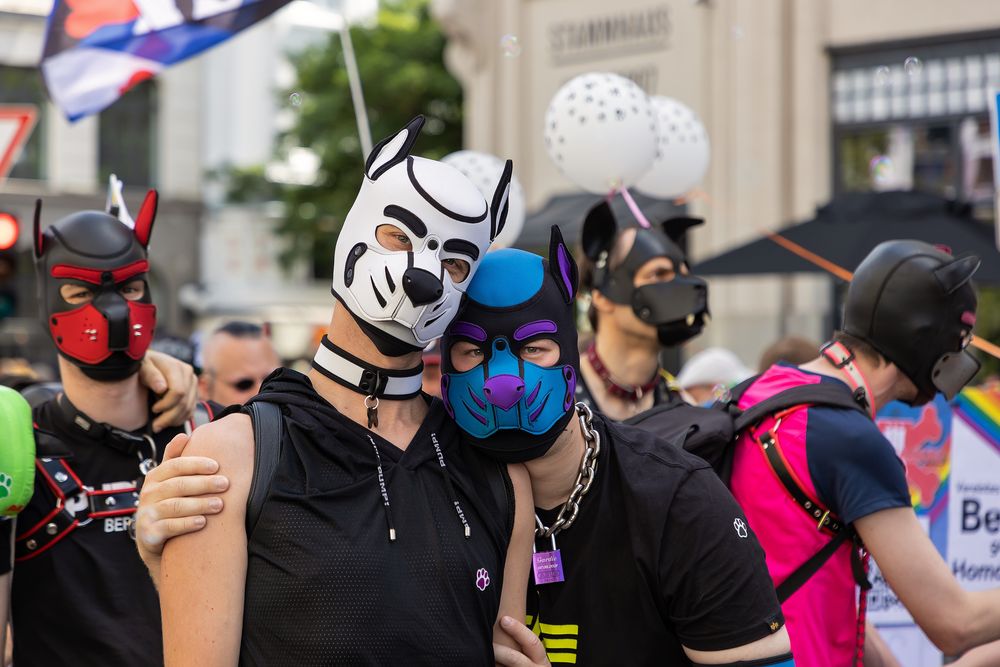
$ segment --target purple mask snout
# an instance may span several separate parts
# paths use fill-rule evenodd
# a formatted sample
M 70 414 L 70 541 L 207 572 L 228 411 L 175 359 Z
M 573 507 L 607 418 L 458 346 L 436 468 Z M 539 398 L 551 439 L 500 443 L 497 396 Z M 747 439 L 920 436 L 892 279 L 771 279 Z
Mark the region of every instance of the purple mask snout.
M 516 375 L 502 374 L 488 378 L 484 384 L 484 392 L 488 401 L 495 406 L 503 410 L 508 410 L 519 402 L 524 393 L 524 380 Z

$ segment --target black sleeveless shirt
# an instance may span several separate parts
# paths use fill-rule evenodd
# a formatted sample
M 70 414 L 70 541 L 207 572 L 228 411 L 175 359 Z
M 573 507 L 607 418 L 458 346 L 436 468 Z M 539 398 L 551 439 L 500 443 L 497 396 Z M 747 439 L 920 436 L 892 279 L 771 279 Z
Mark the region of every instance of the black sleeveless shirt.
M 342 415 L 314 391 L 307 376 L 281 368 L 266 380 L 259 395 L 254 400 L 280 404 L 284 417 L 282 449 L 268 497 L 250 537 L 240 665 L 493 665 L 492 628 L 498 614 L 505 556 L 513 524 L 513 490 L 505 468 L 460 445 L 459 432 L 438 400 L 431 401 L 428 415 L 405 452 Z M 396 539 L 390 542 L 388 524 L 394 525 Z

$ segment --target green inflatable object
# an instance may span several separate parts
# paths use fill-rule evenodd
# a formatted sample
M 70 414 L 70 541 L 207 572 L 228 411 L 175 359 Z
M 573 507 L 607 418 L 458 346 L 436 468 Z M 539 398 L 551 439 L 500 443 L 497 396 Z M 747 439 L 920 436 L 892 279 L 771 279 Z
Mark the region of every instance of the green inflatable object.
M 6 387 L 0 386 L 0 516 L 14 516 L 24 508 L 33 495 L 35 472 L 35 443 L 31 408 L 27 402 L 18 392 Z

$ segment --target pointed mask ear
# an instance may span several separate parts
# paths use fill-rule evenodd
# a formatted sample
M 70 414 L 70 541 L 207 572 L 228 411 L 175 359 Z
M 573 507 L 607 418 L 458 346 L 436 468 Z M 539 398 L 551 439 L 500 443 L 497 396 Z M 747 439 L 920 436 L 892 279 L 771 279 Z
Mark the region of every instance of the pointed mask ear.
M 509 208 L 509 203 L 510 187 L 512 175 L 512 160 L 507 160 L 492 198 L 490 209 L 491 219 L 491 234 L 490 238 L 491 242 L 500 234 L 505 224 Z
M 974 255 L 968 255 L 954 260 L 934 270 L 935 276 L 947 294 L 951 294 L 970 281 L 973 275 L 978 269 L 981 263 L 980 258 Z
M 376 180 L 385 172 L 408 157 L 426 119 L 421 114 L 414 118 L 400 131 L 384 139 L 373 148 L 366 162 L 365 173 L 370 180 Z
M 689 217 L 673 217 L 661 223 L 661 227 L 663 231 L 674 243 L 681 244 L 684 237 L 690 228 L 704 224 L 704 219 Z
M 41 228 L 41 214 L 42 202 L 40 198 L 36 200 L 33 221 L 33 235 L 34 255 L 37 260 L 44 252 L 44 239 Z
M 581 243 L 585 255 L 591 260 L 596 262 L 602 253 L 610 250 L 617 233 L 617 223 L 610 206 L 606 201 L 602 201 L 590 209 L 586 217 L 583 226 Z
M 144 248 L 147 247 L 150 239 L 152 227 L 156 216 L 158 205 L 158 194 L 156 190 L 149 190 L 144 200 L 137 217 L 136 216 L 134 232 L 137 239 Z
M 579 277 L 577 266 L 564 241 L 558 226 L 553 225 L 551 229 L 549 249 L 548 267 L 550 272 L 558 285 L 566 303 L 572 303 L 577 293 Z

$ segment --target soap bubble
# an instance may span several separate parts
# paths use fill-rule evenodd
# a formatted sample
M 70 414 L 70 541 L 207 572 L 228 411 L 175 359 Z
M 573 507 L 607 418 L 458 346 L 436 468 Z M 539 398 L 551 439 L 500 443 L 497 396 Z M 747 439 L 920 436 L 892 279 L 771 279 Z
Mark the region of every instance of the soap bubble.
M 500 45 L 503 55 L 509 58 L 513 58 L 519 56 L 522 50 L 522 46 L 518 37 L 513 34 L 504 34 L 500 40 Z
M 302 102 L 302 97 L 300 93 L 295 92 L 289 95 L 289 101 L 290 105 L 297 108 L 301 106 Z
M 881 186 L 889 184 L 893 180 L 894 174 L 894 166 L 890 157 L 883 155 L 877 155 L 870 160 L 870 172 L 872 180 L 875 184 Z
M 889 67 L 885 66 L 879 66 L 874 71 L 874 75 L 873 75 L 875 86 L 882 87 L 888 85 L 890 80 L 890 75 L 891 73 Z
M 923 67 L 923 63 L 918 57 L 907 57 L 904 62 L 904 70 L 908 76 L 913 77 L 919 75 L 922 71 Z

